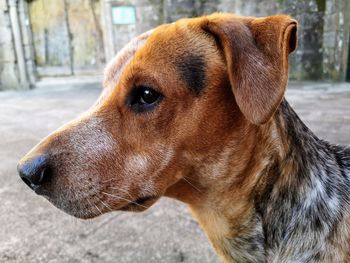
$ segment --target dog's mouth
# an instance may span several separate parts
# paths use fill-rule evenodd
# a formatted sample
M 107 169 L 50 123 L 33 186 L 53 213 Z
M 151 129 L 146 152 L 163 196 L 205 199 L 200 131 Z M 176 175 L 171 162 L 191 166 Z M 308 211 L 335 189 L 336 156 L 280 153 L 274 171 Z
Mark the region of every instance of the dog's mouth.
M 119 209 L 117 210 L 126 211 L 132 211 L 136 212 L 139 211 L 143 211 L 147 209 L 155 203 L 159 198 L 159 196 L 147 196 L 145 197 L 140 197 L 136 199 L 133 201 L 131 201 L 127 204 Z
M 38 194 L 42 196 L 61 210 L 75 217 L 83 219 L 89 219 L 114 211 L 122 211 L 141 212 L 146 210 L 154 204 L 161 196 L 156 195 L 152 195 L 137 197 L 134 199 L 128 199 L 118 196 L 110 194 L 102 196 L 99 194 L 86 195 L 79 199 L 71 190 L 64 193 L 57 191 L 49 191 L 40 187 L 34 190 Z M 114 200 L 125 200 L 119 206 Z

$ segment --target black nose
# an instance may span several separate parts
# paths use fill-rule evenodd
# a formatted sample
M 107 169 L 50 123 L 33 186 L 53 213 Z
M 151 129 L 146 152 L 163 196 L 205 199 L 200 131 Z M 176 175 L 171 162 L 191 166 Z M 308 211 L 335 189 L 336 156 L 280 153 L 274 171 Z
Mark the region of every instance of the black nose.
M 30 188 L 34 190 L 38 188 L 42 183 L 48 179 L 49 175 L 48 168 L 48 164 L 47 157 L 44 155 L 40 155 L 34 157 L 19 164 L 17 169 L 21 178 Z

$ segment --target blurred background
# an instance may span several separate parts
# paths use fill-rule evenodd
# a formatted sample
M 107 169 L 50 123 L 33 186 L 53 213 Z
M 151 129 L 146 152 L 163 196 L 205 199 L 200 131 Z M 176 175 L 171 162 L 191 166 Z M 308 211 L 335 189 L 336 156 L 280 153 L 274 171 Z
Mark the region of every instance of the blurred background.
M 38 79 L 45 77 L 62 76 L 76 76 L 100 74 L 103 67 L 131 38 L 160 24 L 171 22 L 183 17 L 192 17 L 219 11 L 231 12 L 243 15 L 263 16 L 281 13 L 289 14 L 297 19 L 299 23 L 299 47 L 291 59 L 290 79 L 300 81 L 307 80 L 350 81 L 349 37 L 350 27 L 350 0 L 344 0 L 191 0 L 122 0 L 0 0 L 0 89 L 27 89 L 35 85 Z
M 0 209 L 0 262 L 127 262 L 131 263 L 158 262 L 177 262 L 206 263 L 219 262 L 205 235 L 192 217 L 184 204 L 164 198 L 146 212 L 139 214 L 114 212 L 89 221 L 76 220 L 65 214 L 31 191 L 19 178 L 16 171 L 17 161 L 45 136 L 84 111 L 97 99 L 101 90 L 101 80 L 104 65 L 133 37 L 160 24 L 171 22 L 183 17 L 191 17 L 218 11 L 232 12 L 242 15 L 264 16 L 282 13 L 295 17 L 299 23 L 299 47 L 290 57 L 290 82 L 286 97 L 306 124 L 320 137 L 335 143 L 350 144 L 350 44 L 349 40 L 350 24 L 350 0 L 344 0 L 128 0 L 0 0 Z

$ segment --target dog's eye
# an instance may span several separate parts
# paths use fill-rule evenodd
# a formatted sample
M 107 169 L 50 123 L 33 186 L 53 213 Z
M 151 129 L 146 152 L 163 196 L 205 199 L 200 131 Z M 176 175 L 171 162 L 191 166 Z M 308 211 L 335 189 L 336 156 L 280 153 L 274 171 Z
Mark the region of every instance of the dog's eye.
M 144 86 L 140 86 L 133 90 L 130 95 L 129 100 L 130 105 L 132 109 L 136 112 L 142 112 L 147 111 L 152 109 L 159 103 L 163 96 L 160 93 L 149 87 Z
M 144 104 L 151 104 L 158 100 L 160 94 L 151 89 L 147 88 L 145 88 L 141 90 L 139 96 L 139 103 Z

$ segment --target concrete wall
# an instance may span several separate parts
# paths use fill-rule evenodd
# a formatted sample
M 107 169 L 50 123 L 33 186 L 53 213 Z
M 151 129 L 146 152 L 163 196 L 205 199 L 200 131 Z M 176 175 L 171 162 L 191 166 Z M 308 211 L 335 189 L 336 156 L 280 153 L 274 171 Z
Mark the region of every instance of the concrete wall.
M 18 77 L 18 73 L 16 65 L 16 56 L 13 41 L 11 25 L 9 12 L 9 8 L 6 0 L 0 0 L 0 90 L 9 89 L 17 89 L 19 84 Z
M 172 22 L 184 17 L 192 17 L 219 11 L 236 13 L 243 15 L 266 16 L 281 13 L 288 14 L 297 19 L 299 24 L 298 37 L 298 49 L 290 58 L 290 78 L 296 80 L 345 80 L 346 67 L 349 42 L 350 18 L 350 13 L 349 9 L 350 1 L 346 0 L 237 0 L 161 0 L 118 1 L 105 0 L 108 4 L 104 9 L 106 13 L 112 5 L 121 5 L 128 4 L 135 5 L 138 17 L 138 21 L 136 25 L 113 26 L 112 35 L 106 38 L 108 57 L 116 53 L 130 39 L 138 34 L 164 22 Z
M 31 22 L 30 18 L 27 14 L 29 13 L 29 9 L 27 1 L 18 1 L 18 6 L 19 20 L 21 28 L 22 42 L 24 53 L 27 72 L 27 80 L 30 86 L 34 86 L 37 79 L 37 75 L 35 59 L 35 55 L 34 46 L 31 28 Z
M 35 72 L 35 67 L 33 59 L 33 49 L 30 31 L 30 24 L 27 18 L 27 3 L 23 1 L 11 0 L 0 0 L 0 90 L 11 89 L 27 89 L 33 85 L 36 79 Z
M 295 53 L 291 56 L 291 60 L 290 78 L 298 80 L 322 80 L 323 73 L 322 56 L 323 53 L 322 46 L 324 22 L 323 15 L 324 17 L 325 0 L 303 0 L 299 1 L 285 0 L 280 4 L 279 8 L 281 12 L 292 16 L 299 22 L 298 33 L 298 48 Z
M 39 76 L 56 75 L 69 75 L 86 73 L 92 70 L 101 70 L 105 63 L 103 36 L 100 20 L 101 16 L 99 1 L 93 0 L 76 0 L 72 1 L 64 0 L 37 0 L 30 3 L 29 15 L 31 21 L 35 50 L 35 58 L 39 71 Z
M 300 43 L 297 50 L 290 58 L 290 78 L 297 80 L 328 80 L 341 81 L 345 80 L 345 73 L 347 69 L 349 46 L 350 16 L 350 0 L 345 0 L 34 0 L 30 1 L 30 11 L 26 0 L 0 0 L 0 89 L 11 89 L 26 88 L 35 81 L 36 69 L 59 65 L 72 75 L 73 70 L 89 68 L 98 70 L 126 44 L 133 37 L 156 26 L 165 22 L 173 22 L 180 18 L 197 16 L 218 11 L 231 12 L 243 15 L 265 16 L 280 13 L 290 14 L 298 20 L 299 24 L 298 38 Z M 137 19 L 135 25 L 112 25 L 111 8 L 115 5 L 135 5 Z M 15 34 L 16 24 L 11 17 L 15 8 L 18 19 L 19 33 Z M 64 17 L 64 1 L 68 4 L 68 14 Z M 39 7 L 43 2 L 47 3 L 46 9 Z M 18 46 L 18 35 L 21 38 Z M 67 28 L 67 20 L 71 26 Z M 36 62 L 33 61 L 36 53 Z
M 121 0 L 104 0 L 102 3 L 102 7 L 103 13 L 102 17 L 103 21 L 105 38 L 105 48 L 106 56 L 107 60 L 111 58 L 126 44 L 134 37 L 142 33 L 159 25 L 160 24 L 164 23 L 163 4 L 163 0 Z M 136 7 L 136 24 L 120 25 L 114 25 L 112 22 L 111 10 L 113 6 L 122 6 L 124 5 L 131 5 Z
M 325 22 L 323 40 L 323 61 L 324 77 L 340 81 L 345 79 L 345 75 L 347 68 L 348 58 L 348 54 L 350 46 L 349 40 L 350 26 L 350 1 L 328 0 L 327 1 L 324 20 Z
M 296 18 L 299 22 L 298 39 L 298 49 L 290 58 L 290 79 L 301 80 L 307 79 L 318 80 L 322 79 L 323 73 L 323 38 L 324 18 L 326 0 L 268 0 L 264 1 L 258 0 L 199 0 L 195 1 L 187 0 L 175 1 L 177 0 L 165 0 L 165 21 L 171 22 L 182 17 L 195 16 L 203 14 L 207 14 L 216 11 L 232 12 L 237 14 L 244 15 L 264 16 L 282 13 L 288 14 Z M 333 0 L 337 2 L 345 2 L 348 0 Z M 350 28 L 350 24 L 346 27 Z M 327 3 L 331 5 L 334 3 Z M 327 25 L 330 23 L 326 21 Z

